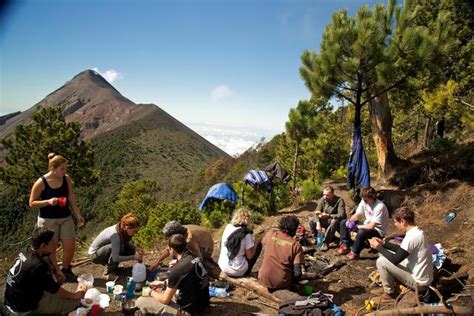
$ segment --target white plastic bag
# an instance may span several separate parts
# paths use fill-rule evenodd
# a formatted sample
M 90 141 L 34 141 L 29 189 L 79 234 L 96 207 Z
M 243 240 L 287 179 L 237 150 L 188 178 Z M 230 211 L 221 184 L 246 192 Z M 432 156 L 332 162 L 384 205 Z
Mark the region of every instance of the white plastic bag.
M 132 271 L 132 277 L 136 284 L 137 283 L 143 283 L 146 279 L 146 267 L 143 263 L 139 262 L 138 262 L 133 266 Z

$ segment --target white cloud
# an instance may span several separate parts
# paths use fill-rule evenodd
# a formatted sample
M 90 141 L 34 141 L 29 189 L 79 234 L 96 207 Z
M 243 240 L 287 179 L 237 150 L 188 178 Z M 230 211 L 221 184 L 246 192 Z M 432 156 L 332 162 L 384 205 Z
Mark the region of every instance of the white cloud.
M 231 97 L 235 93 L 226 85 L 219 85 L 212 90 L 210 94 L 211 100 L 214 102 L 218 102 L 224 99 Z
M 251 128 L 240 126 L 225 126 L 209 123 L 188 123 L 187 126 L 188 126 L 207 140 L 232 156 L 238 156 L 251 147 L 253 147 L 259 143 L 264 136 L 266 141 L 270 140 L 277 132 L 268 130 Z
M 110 83 L 112 83 L 123 78 L 123 76 L 117 71 L 113 69 L 106 70 L 105 72 L 101 72 L 97 67 L 91 68 L 98 73 L 105 79 Z

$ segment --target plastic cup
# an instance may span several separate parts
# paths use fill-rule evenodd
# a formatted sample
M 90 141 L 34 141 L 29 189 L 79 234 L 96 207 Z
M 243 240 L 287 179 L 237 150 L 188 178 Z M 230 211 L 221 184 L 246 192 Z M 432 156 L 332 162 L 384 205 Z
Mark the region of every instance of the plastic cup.
M 309 285 L 304 285 L 303 290 L 304 290 L 304 294 L 308 296 L 310 296 L 313 292 L 313 288 L 314 290 L 313 286 Z
M 62 197 L 58 198 L 58 205 L 61 207 L 65 207 L 67 203 L 67 198 L 65 197 Z
M 123 286 L 121 285 L 115 285 L 113 289 L 113 294 L 114 300 L 120 301 L 121 299 L 121 295 L 123 290 Z
M 114 290 L 115 282 L 113 281 L 109 281 L 105 283 L 107 292 L 111 294 L 115 291 Z

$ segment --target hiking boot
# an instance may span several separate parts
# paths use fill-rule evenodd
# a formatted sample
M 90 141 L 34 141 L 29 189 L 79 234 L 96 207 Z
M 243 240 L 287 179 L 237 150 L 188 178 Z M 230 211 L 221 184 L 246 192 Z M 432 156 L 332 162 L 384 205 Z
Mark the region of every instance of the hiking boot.
M 347 254 L 349 251 L 349 247 L 345 243 L 341 243 L 339 247 L 336 250 L 337 253 L 341 255 Z
M 327 252 L 329 248 L 328 249 L 328 244 L 324 242 L 321 246 L 319 250 L 323 252 Z
M 355 253 L 352 251 L 351 251 L 346 255 L 346 259 L 347 258 L 350 260 L 355 260 L 359 258 L 359 255 Z
M 375 288 L 371 290 L 370 291 L 371 294 L 379 296 L 384 294 L 385 293 L 383 288 L 382 287 L 379 287 Z
M 76 283 L 77 281 L 77 275 L 75 275 L 72 271 L 71 267 L 67 268 L 62 268 L 61 271 L 64 275 L 66 277 L 66 281 L 64 282 L 72 283 Z

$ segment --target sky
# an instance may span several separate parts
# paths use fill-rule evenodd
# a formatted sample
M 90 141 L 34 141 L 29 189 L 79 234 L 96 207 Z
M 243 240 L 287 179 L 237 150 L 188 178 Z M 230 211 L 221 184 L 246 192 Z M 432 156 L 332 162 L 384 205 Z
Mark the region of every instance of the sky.
M 300 57 L 304 50 L 318 51 L 324 28 L 330 21 L 333 13 L 345 7 L 352 16 L 364 3 L 371 7 L 379 1 L 367 0 L 183 0 L 16 0 L 3 7 L 0 17 L 0 115 L 28 109 L 81 71 L 93 69 L 100 73 L 122 94 L 136 103 L 154 103 L 216 145 L 233 155 L 240 153 L 263 137 L 267 139 L 283 131 L 289 110 L 297 105 L 298 101 L 309 98 L 310 94 L 299 75 Z

